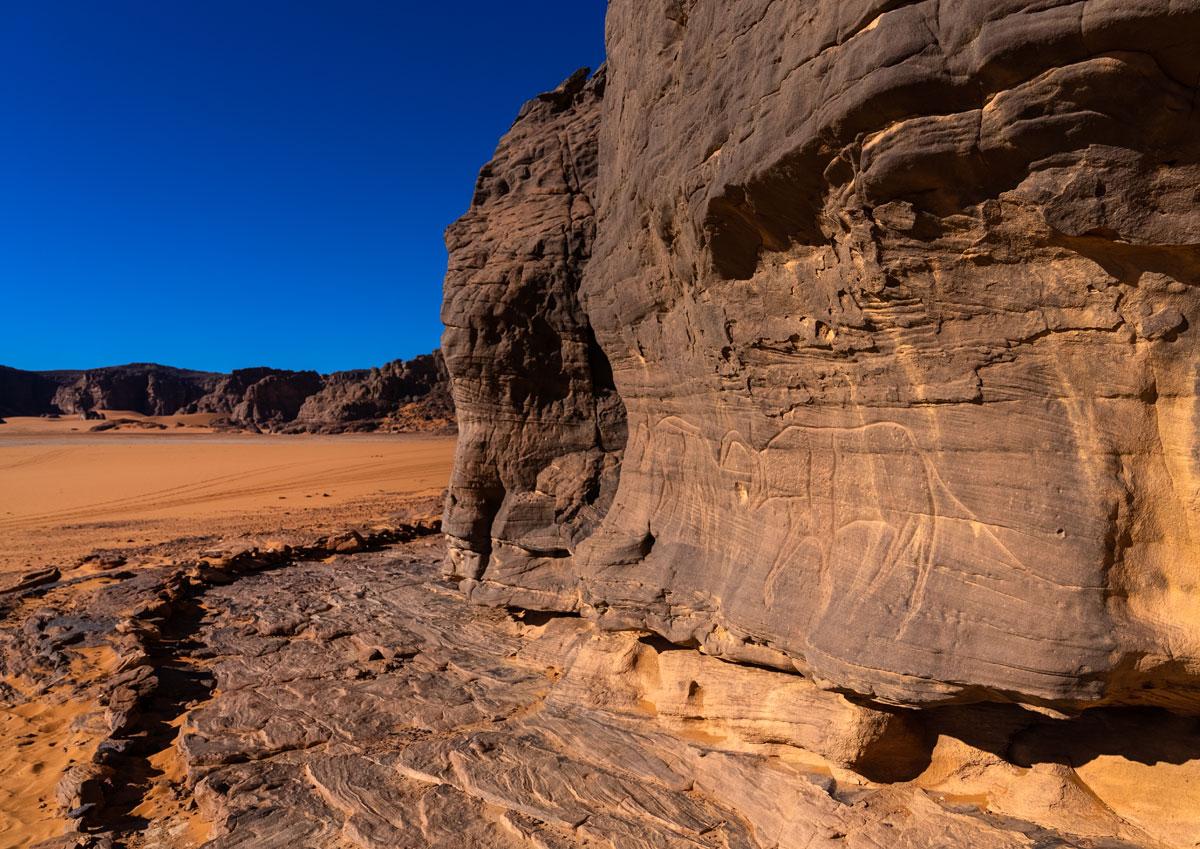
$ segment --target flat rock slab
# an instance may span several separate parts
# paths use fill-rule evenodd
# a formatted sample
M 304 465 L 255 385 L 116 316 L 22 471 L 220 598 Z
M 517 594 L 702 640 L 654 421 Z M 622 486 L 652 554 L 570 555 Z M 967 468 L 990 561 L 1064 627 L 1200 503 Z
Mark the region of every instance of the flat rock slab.
M 328 540 L 289 550 L 223 552 L 155 567 L 117 571 L 26 587 L 0 621 L 0 670 L 12 684 L 3 691 L 5 716 L 35 716 L 56 705 L 70 707 L 71 750 L 50 765 L 29 797 L 47 798 L 42 849 L 170 849 L 412 847 L 559 847 L 764 849 L 934 847 L 1186 847 L 1200 825 L 1189 787 L 1200 785 L 1200 723 L 1190 718 L 1112 708 L 1069 720 L 998 705 L 915 711 L 850 700 L 799 674 L 733 664 L 640 631 L 605 631 L 589 619 L 473 605 L 440 574 L 446 543 L 427 526 L 364 535 L 365 551 L 335 555 Z M 26 737 L 3 741 L 24 752 Z
M 1083 845 L 1035 826 L 937 802 L 913 785 L 848 785 L 760 751 L 731 751 L 671 732 L 650 716 L 603 708 L 604 699 L 563 698 L 576 688 L 558 688 L 563 671 L 598 637 L 584 620 L 566 617 L 533 624 L 502 610 L 470 606 L 437 578 L 437 550 L 428 542 L 341 562 L 300 564 L 213 589 L 203 599 L 207 614 L 195 637 L 215 679 L 214 696 L 187 713 L 178 741 L 194 798 L 215 829 L 209 847 L 464 847 L 641 847 L 930 846 L 943 839 L 974 847 Z

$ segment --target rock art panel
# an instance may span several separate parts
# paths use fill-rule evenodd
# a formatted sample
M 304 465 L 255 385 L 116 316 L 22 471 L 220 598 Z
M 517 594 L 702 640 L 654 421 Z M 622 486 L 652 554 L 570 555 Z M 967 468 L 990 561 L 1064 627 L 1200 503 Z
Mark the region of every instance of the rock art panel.
M 717 655 L 806 672 L 827 686 L 899 704 L 995 700 L 1072 709 L 1106 703 L 1149 704 L 1193 711 L 1200 707 L 1200 454 L 1196 451 L 1200 257 L 1199 2 L 816 3 L 801 7 L 762 0 L 613 0 L 608 19 L 609 64 L 599 126 L 596 233 L 578 295 L 628 417 L 628 439 L 612 504 L 587 537 L 556 552 L 507 546 L 493 522 L 510 489 L 486 486 L 460 461 L 458 488 L 481 503 L 452 502 L 447 524 L 481 552 L 468 586 L 477 601 L 581 612 L 610 627 L 646 629 Z M 465 455 L 492 453 L 491 467 L 543 469 L 526 425 L 499 424 L 464 447 Z M 447 357 L 456 378 L 472 349 L 480 360 L 522 338 L 497 318 L 494 338 Z M 455 257 L 489 255 L 478 240 Z M 562 158 L 551 151 L 538 167 L 555 169 Z

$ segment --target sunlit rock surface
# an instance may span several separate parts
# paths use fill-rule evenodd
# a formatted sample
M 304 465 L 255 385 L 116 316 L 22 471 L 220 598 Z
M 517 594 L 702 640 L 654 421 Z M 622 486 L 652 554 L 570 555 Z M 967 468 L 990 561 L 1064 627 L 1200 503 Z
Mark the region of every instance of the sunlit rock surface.
M 513 422 L 510 391 L 482 387 L 463 362 L 534 350 L 522 334 L 567 288 L 525 310 L 512 330 L 504 325 L 504 286 L 481 287 L 471 315 L 489 316 L 488 335 L 446 336 L 447 358 L 459 392 L 490 425 L 487 438 L 465 443 L 447 520 L 474 560 L 456 571 L 476 601 L 580 612 L 603 627 L 641 629 L 724 658 L 803 672 L 823 686 L 898 705 L 1008 700 L 1069 711 L 1105 703 L 1200 709 L 1200 597 L 1196 567 L 1200 526 L 1196 390 L 1200 215 L 1197 211 L 1200 4 L 1193 2 L 815 3 L 614 0 L 608 19 L 609 64 L 598 126 L 595 244 L 558 262 L 562 279 L 581 273 L 578 298 L 629 418 L 616 492 L 598 524 L 549 505 L 578 503 L 532 477 L 586 442 L 563 422 L 592 422 L 583 381 L 568 394 L 572 409 L 543 403 Z M 501 253 L 516 280 L 537 245 L 456 246 L 448 286 L 448 317 L 459 315 L 466 259 L 479 255 L 488 280 Z M 465 221 L 478 232 L 510 232 L 516 206 L 540 235 L 542 190 L 476 207 Z M 524 119 L 521 169 L 559 172 L 563 131 Z M 537 397 L 545 360 L 525 358 L 507 383 Z M 527 480 L 494 488 L 488 469 L 525 468 Z M 562 333 L 559 360 L 583 345 Z

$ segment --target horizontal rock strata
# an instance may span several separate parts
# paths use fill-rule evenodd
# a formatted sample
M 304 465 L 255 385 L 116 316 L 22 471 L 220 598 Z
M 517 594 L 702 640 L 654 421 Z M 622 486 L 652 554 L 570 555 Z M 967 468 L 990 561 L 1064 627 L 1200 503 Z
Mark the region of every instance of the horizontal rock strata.
M 456 569 L 475 601 L 580 612 L 608 629 L 647 629 L 680 646 L 783 670 L 803 671 L 822 686 L 897 705 L 927 705 L 996 700 L 1073 711 L 1100 704 L 1200 709 L 1200 594 L 1195 567 L 1200 536 L 1196 321 L 1200 321 L 1200 3 L 1184 2 L 774 3 L 771 0 L 614 0 L 608 13 L 609 64 L 597 131 L 596 236 L 589 255 L 574 257 L 578 299 L 629 419 L 616 493 L 584 536 L 568 518 L 538 519 L 537 541 L 520 542 L 498 503 L 537 500 L 497 485 L 491 470 L 559 451 L 562 418 L 512 419 L 509 397 L 463 366 L 521 342 L 529 312 L 503 325 L 499 285 L 480 285 L 474 311 L 489 332 L 446 336 L 447 362 L 476 419 L 492 416 L 486 449 L 470 442 L 457 472 L 446 524 L 481 556 L 473 569 Z M 541 193 L 477 204 L 465 220 L 475 234 L 507 229 L 515 203 L 541 223 Z M 485 239 L 451 245 L 460 265 L 478 257 L 481 284 L 534 248 L 514 244 L 498 259 Z M 520 173 L 560 169 L 557 128 L 541 128 L 540 143 L 524 142 Z M 456 323 L 465 275 L 452 264 L 447 316 Z M 510 383 L 537 390 L 543 367 L 532 361 Z

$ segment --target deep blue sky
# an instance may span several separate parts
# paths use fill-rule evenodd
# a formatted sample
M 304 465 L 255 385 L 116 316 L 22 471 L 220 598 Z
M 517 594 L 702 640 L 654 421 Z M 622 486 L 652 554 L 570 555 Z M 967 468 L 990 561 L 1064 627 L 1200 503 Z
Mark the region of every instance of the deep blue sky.
M 81 368 L 144 360 L 215 371 L 254 365 L 331 370 L 373 365 L 433 349 L 440 333 L 438 311 L 445 260 L 442 232 L 468 206 L 475 177 L 524 100 L 557 84 L 577 68 L 602 62 L 604 0 L 523 0 L 519 2 L 354 0 L 41 0 L 3 4 L 0 49 L 0 364 L 32 369 Z

